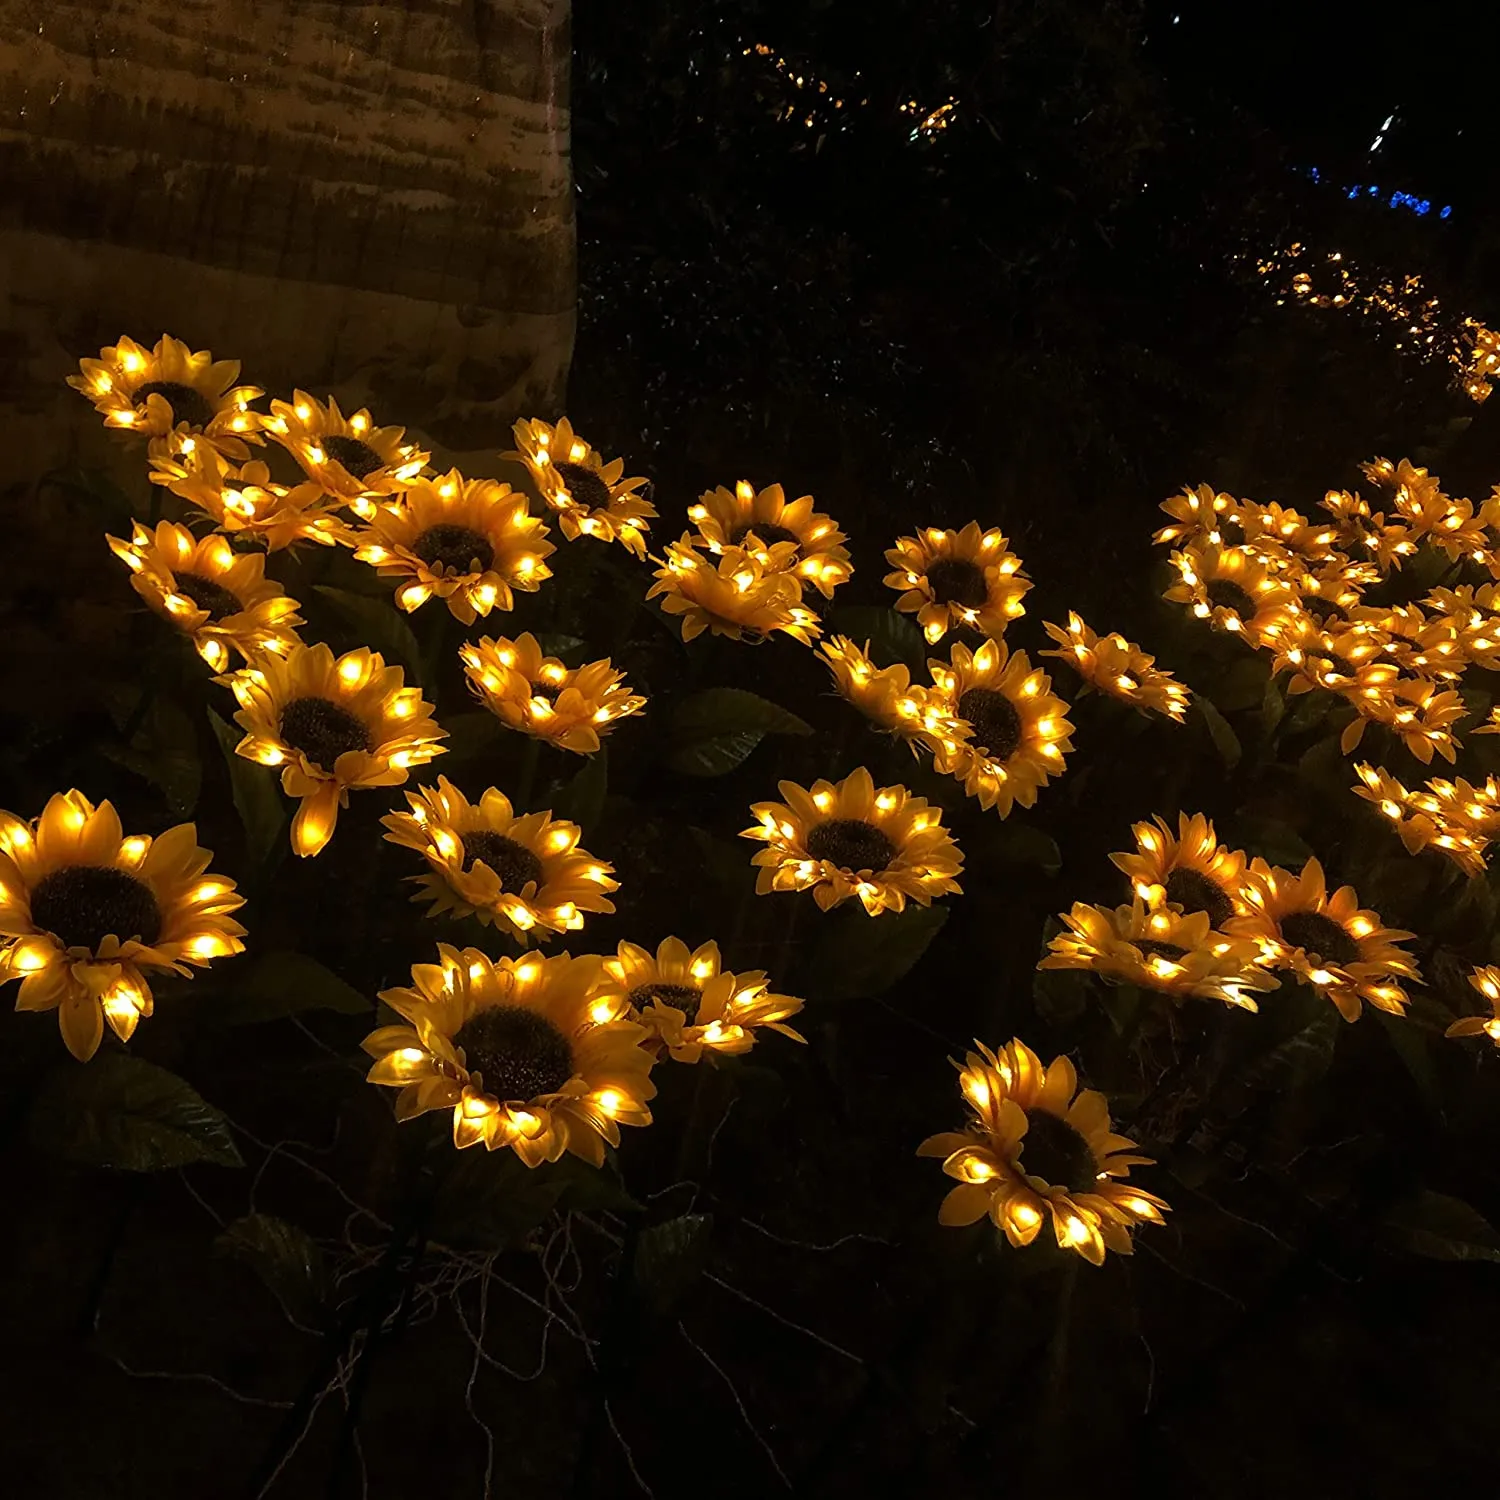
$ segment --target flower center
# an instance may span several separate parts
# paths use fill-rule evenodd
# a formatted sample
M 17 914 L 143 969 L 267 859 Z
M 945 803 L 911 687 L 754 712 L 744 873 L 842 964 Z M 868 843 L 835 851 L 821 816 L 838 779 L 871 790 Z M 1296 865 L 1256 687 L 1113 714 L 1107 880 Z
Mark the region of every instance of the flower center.
M 813 858 L 826 861 L 843 869 L 858 873 L 883 871 L 896 854 L 896 846 L 884 832 L 866 821 L 855 819 L 834 819 L 816 825 L 807 833 L 806 846 Z
M 1164 941 L 1152 939 L 1133 939 L 1133 945 L 1146 957 L 1158 956 L 1176 961 L 1185 956 L 1187 951 L 1184 947 Z
M 437 571 L 448 571 L 460 574 L 486 571 L 493 561 L 494 549 L 488 538 L 481 533 L 463 526 L 445 523 L 433 526 L 424 531 L 412 542 L 410 549 L 422 562 Z
M 701 999 L 701 993 L 698 989 L 687 986 L 657 982 L 640 986 L 630 992 L 628 999 L 638 1009 L 643 1010 L 654 1001 L 683 1011 L 688 1025 L 694 1022 Z
M 384 466 L 384 460 L 371 446 L 361 440 L 343 435 L 330 435 L 321 438 L 321 444 L 326 454 L 334 460 L 354 478 L 361 479 Z
M 117 868 L 91 866 L 69 866 L 51 872 L 40 880 L 30 896 L 33 925 L 53 934 L 66 948 L 81 947 L 96 953 L 105 935 L 113 935 L 122 942 L 134 938 L 149 946 L 155 943 L 161 930 L 161 913 L 153 891 L 142 881 Z
M 1361 953 L 1358 943 L 1341 924 L 1318 912 L 1304 911 L 1292 913 L 1282 918 L 1279 924 L 1282 937 L 1285 941 L 1309 954 L 1341 966 L 1359 961 Z
M 581 464 L 564 461 L 554 463 L 553 467 L 563 480 L 571 497 L 575 502 L 592 510 L 607 510 L 611 502 L 611 494 L 608 486 L 595 469 Z
M 479 1075 L 483 1091 L 502 1101 L 527 1101 L 559 1091 L 573 1074 L 572 1049 L 566 1037 L 549 1019 L 523 1006 L 501 1004 L 479 1011 L 461 1026 L 452 1039 L 455 1045 L 462 1050 L 469 1073 Z
M 174 426 L 183 423 L 198 428 L 206 427 L 212 420 L 215 414 L 213 406 L 201 392 L 190 386 L 175 382 L 151 381 L 137 388 L 132 398 L 137 406 L 144 405 L 151 394 L 159 395 L 167 402 L 172 412 Z
M 207 611 L 211 620 L 218 620 L 226 616 L 240 613 L 243 607 L 234 594 L 220 584 L 196 574 L 178 572 L 174 577 L 177 592 L 187 597 L 200 608 Z
M 1029 1113 L 1027 1131 L 1021 1142 L 1020 1166 L 1023 1171 L 1054 1186 L 1066 1186 L 1072 1193 L 1096 1191 L 1099 1171 L 1096 1159 L 1083 1136 L 1073 1127 L 1053 1114 L 1040 1110 Z
M 481 861 L 499 878 L 502 891 L 520 895 L 528 884 L 541 885 L 543 874 L 542 862 L 535 852 L 518 842 L 491 830 L 480 830 L 464 835 L 462 839 L 464 854 L 470 862 Z
M 322 697 L 305 697 L 292 700 L 282 710 L 280 721 L 280 738 L 324 771 L 331 771 L 340 755 L 350 751 L 370 751 L 372 742 L 368 728 L 358 717 L 340 705 Z
M 1022 721 L 1016 708 L 1001 691 L 983 688 L 970 688 L 961 695 L 958 705 L 958 715 L 972 726 L 974 745 L 995 760 L 1006 760 L 1019 748 L 1022 736 Z
M 926 578 L 935 602 L 942 604 L 957 604 L 963 607 L 974 609 L 986 604 L 989 593 L 988 585 L 983 569 L 973 562 L 964 559 L 942 558 L 930 564 L 926 570 Z
M 1231 610 L 1244 621 L 1251 619 L 1257 612 L 1258 607 L 1252 596 L 1239 584 L 1226 579 L 1214 579 L 1205 584 L 1205 593 L 1214 606 Z
M 800 549 L 800 539 L 795 533 L 783 527 L 759 521 L 755 521 L 737 529 L 731 537 L 731 545 L 743 545 L 745 538 L 753 533 L 766 549 L 780 543 L 791 542 Z
M 1233 903 L 1220 885 L 1199 871 L 1187 868 L 1176 868 L 1168 874 L 1165 884 L 1167 900 L 1181 907 L 1185 913 L 1205 912 L 1210 916 L 1211 926 L 1218 930 L 1235 915 Z

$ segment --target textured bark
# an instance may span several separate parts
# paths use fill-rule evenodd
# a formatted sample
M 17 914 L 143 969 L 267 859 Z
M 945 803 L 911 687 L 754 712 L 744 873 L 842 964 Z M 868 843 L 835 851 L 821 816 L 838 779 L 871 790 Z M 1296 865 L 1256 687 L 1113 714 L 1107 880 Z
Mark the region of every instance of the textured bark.
M 282 392 L 293 384 L 371 402 L 378 420 L 412 425 L 454 450 L 499 446 L 511 417 L 559 402 L 573 336 L 575 273 L 567 101 L 568 0 L 252 0 L 0 0 L 0 436 L 12 454 L 44 462 L 58 403 L 83 404 L 60 384 L 77 360 L 123 332 L 150 343 L 162 330 L 244 363 L 244 378 Z

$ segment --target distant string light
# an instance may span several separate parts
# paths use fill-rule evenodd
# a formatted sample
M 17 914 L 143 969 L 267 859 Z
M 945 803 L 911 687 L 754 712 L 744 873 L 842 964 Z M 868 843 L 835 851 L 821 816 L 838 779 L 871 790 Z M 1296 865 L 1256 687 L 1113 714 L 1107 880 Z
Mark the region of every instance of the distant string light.
M 868 105 L 870 100 L 846 98 L 832 85 L 780 55 L 769 44 L 759 43 L 742 47 L 740 56 L 756 58 L 769 65 L 792 92 L 792 96 L 779 111 L 779 119 L 808 129 L 817 127 L 843 129 L 852 109 Z M 951 97 L 931 109 L 915 99 L 909 99 L 898 105 L 898 113 L 916 120 L 910 135 L 912 141 L 931 141 L 943 133 L 953 121 L 959 101 Z
M 910 137 L 914 141 L 925 139 L 930 140 L 948 128 L 958 107 L 958 99 L 950 97 L 946 102 L 929 111 L 924 111 L 922 106 L 915 100 L 904 101 L 898 108 L 902 114 L 919 117 Z
M 1421 217 L 1433 212 L 1432 200 L 1400 190 L 1387 193 L 1376 184 L 1355 184 L 1338 188 L 1350 201 L 1362 198 L 1375 199 L 1390 208 L 1405 208 Z M 1324 185 L 1323 176 L 1317 167 L 1305 168 L 1305 174 L 1314 184 Z M 1437 210 L 1437 218 L 1445 220 L 1451 216 L 1453 209 L 1450 203 Z M 1376 150 L 1384 137 L 1378 135 L 1371 149 Z
M 828 115 L 826 111 L 844 111 L 849 103 L 824 80 L 812 76 L 778 54 L 769 45 L 761 43 L 743 47 L 741 56 L 762 58 L 798 96 L 786 105 L 779 117 L 784 121 L 795 121 L 810 129 L 821 123 L 826 127 L 842 128 L 842 118 Z
M 1474 402 L 1483 402 L 1492 390 L 1492 378 L 1500 373 L 1500 336 L 1477 320 L 1443 311 L 1438 297 L 1425 295 L 1422 277 L 1413 273 L 1397 278 L 1364 273 L 1338 251 L 1316 254 L 1299 241 L 1283 249 L 1254 257 L 1247 251 L 1237 258 L 1252 263 L 1255 274 L 1275 292 L 1277 305 L 1294 303 L 1311 308 L 1349 310 L 1371 320 L 1385 334 L 1395 334 L 1394 346 L 1427 362 L 1443 359 L 1458 371 L 1456 382 Z

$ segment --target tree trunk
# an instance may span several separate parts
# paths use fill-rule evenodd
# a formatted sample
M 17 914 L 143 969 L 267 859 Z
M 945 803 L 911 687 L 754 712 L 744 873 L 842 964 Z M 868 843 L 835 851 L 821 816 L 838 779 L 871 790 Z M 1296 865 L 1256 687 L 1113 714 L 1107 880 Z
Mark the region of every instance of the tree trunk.
M 569 152 L 569 0 L 252 0 L 0 0 L 0 438 L 13 478 L 37 471 L 76 433 L 88 458 L 102 449 L 82 428 L 97 421 L 61 378 L 122 332 L 149 343 L 164 331 L 244 363 L 244 379 L 282 393 L 294 385 L 371 405 L 378 422 L 408 424 L 452 450 L 504 447 L 514 415 L 553 410 L 561 399 L 574 330 L 575 254 Z

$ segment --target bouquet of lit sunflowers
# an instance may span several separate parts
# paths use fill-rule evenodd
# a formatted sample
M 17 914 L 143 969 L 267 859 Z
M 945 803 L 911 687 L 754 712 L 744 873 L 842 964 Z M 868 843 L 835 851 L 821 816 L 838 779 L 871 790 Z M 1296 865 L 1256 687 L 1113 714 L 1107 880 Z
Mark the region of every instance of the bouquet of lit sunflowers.
M 652 551 L 653 494 L 561 421 L 517 421 L 509 453 L 528 486 L 438 469 L 404 431 L 301 392 L 267 404 L 230 363 L 165 337 L 150 349 L 122 337 L 71 380 L 113 428 L 147 438 L 151 513 L 106 539 L 147 607 L 188 645 L 245 839 L 236 877 L 215 869 L 192 824 L 127 833 L 112 802 L 61 789 L 39 808 L 0 813 L 0 978 L 19 981 L 18 1010 L 56 1010 L 67 1050 L 95 1070 L 107 1028 L 123 1044 L 192 970 L 256 948 L 256 890 L 282 856 L 333 856 L 352 793 L 400 788 L 449 751 L 451 773 L 423 780 L 379 818 L 441 940 L 404 958 L 411 981 L 386 987 L 364 1048 L 400 1122 L 441 1111 L 458 1149 L 481 1143 L 545 1174 L 571 1157 L 611 1174 L 621 1126 L 649 1126 L 662 1066 L 729 1069 L 826 1002 L 880 990 L 920 960 L 962 892 L 966 846 L 1009 828 L 1012 855 L 1056 872 L 1057 846 L 1034 825 L 1009 821 L 1063 775 L 1086 697 L 1099 749 L 1121 734 L 1204 735 L 1241 779 L 1255 837 L 1229 848 L 1202 812 L 1135 822 L 1117 904 L 1074 903 L 1046 932 L 1034 984 L 1039 1029 L 1107 1023 L 1132 1044 L 1168 1043 L 1179 1070 L 1245 1046 L 1254 1058 L 1375 1007 L 1391 1025 L 1500 1040 L 1500 969 L 1491 964 L 1486 849 L 1500 831 L 1500 781 L 1486 768 L 1412 788 L 1372 761 L 1342 769 L 1358 746 L 1455 762 L 1466 717 L 1500 733 L 1483 681 L 1500 660 L 1500 493 L 1476 507 L 1406 461 L 1365 466 L 1385 505 L 1332 491 L 1317 518 L 1197 487 L 1167 501 L 1172 599 L 1217 633 L 1183 643 L 1211 695 L 1196 696 L 1140 646 L 1069 611 L 1035 659 L 1006 642 L 1033 585 L 1000 529 L 922 527 L 885 551 L 895 610 L 836 604 L 854 570 L 845 532 L 808 497 L 743 482 L 710 490 L 685 509 L 690 529 Z M 581 548 L 580 590 L 614 590 L 665 633 L 725 670 L 738 645 L 777 643 L 778 674 L 817 661 L 838 698 L 914 758 L 908 787 L 858 764 L 837 779 L 785 780 L 748 810 L 755 894 L 786 893 L 839 938 L 792 996 L 764 968 L 726 968 L 748 941 L 744 905 L 726 946 L 667 935 L 589 953 L 585 933 L 631 882 L 631 868 L 595 853 L 609 737 L 649 724 L 653 706 L 612 661 L 551 630 L 477 634 L 546 589 L 561 564 L 552 529 Z M 1130 1170 L 1151 1165 L 1064 1054 L 1049 1063 L 1004 1031 L 958 1060 L 957 1128 L 909 1144 L 955 1180 L 939 1211 L 946 1226 L 991 1221 L 1015 1247 L 1045 1239 L 1098 1265 L 1168 1209 Z M 1470 883 L 1427 938 L 1443 979 L 1424 989 L 1413 937 L 1326 876 L 1316 850 L 1273 811 L 1278 752 L 1299 745 L 1306 782 L 1369 802 L 1411 853 L 1438 850 Z M 705 779 L 736 769 L 767 739 L 836 765 L 859 719 L 843 710 L 836 747 L 779 702 L 719 681 L 674 704 L 658 753 L 671 768 Z M 362 642 L 345 651 L 306 637 L 308 619 L 331 609 Z M 1079 709 L 1060 698 L 1041 658 L 1056 659 L 1079 681 Z M 1132 1129 L 1159 1136 L 1154 1091 L 1134 1102 Z M 1452 982 L 1458 967 L 1489 1009 L 1472 1015 Z M 1425 873 L 1440 894 L 1455 875 L 1436 864 Z M 458 773 L 482 761 L 503 785 Z M 789 958 L 790 934 L 759 945 Z M 128 728 L 153 712 L 143 690 Z

